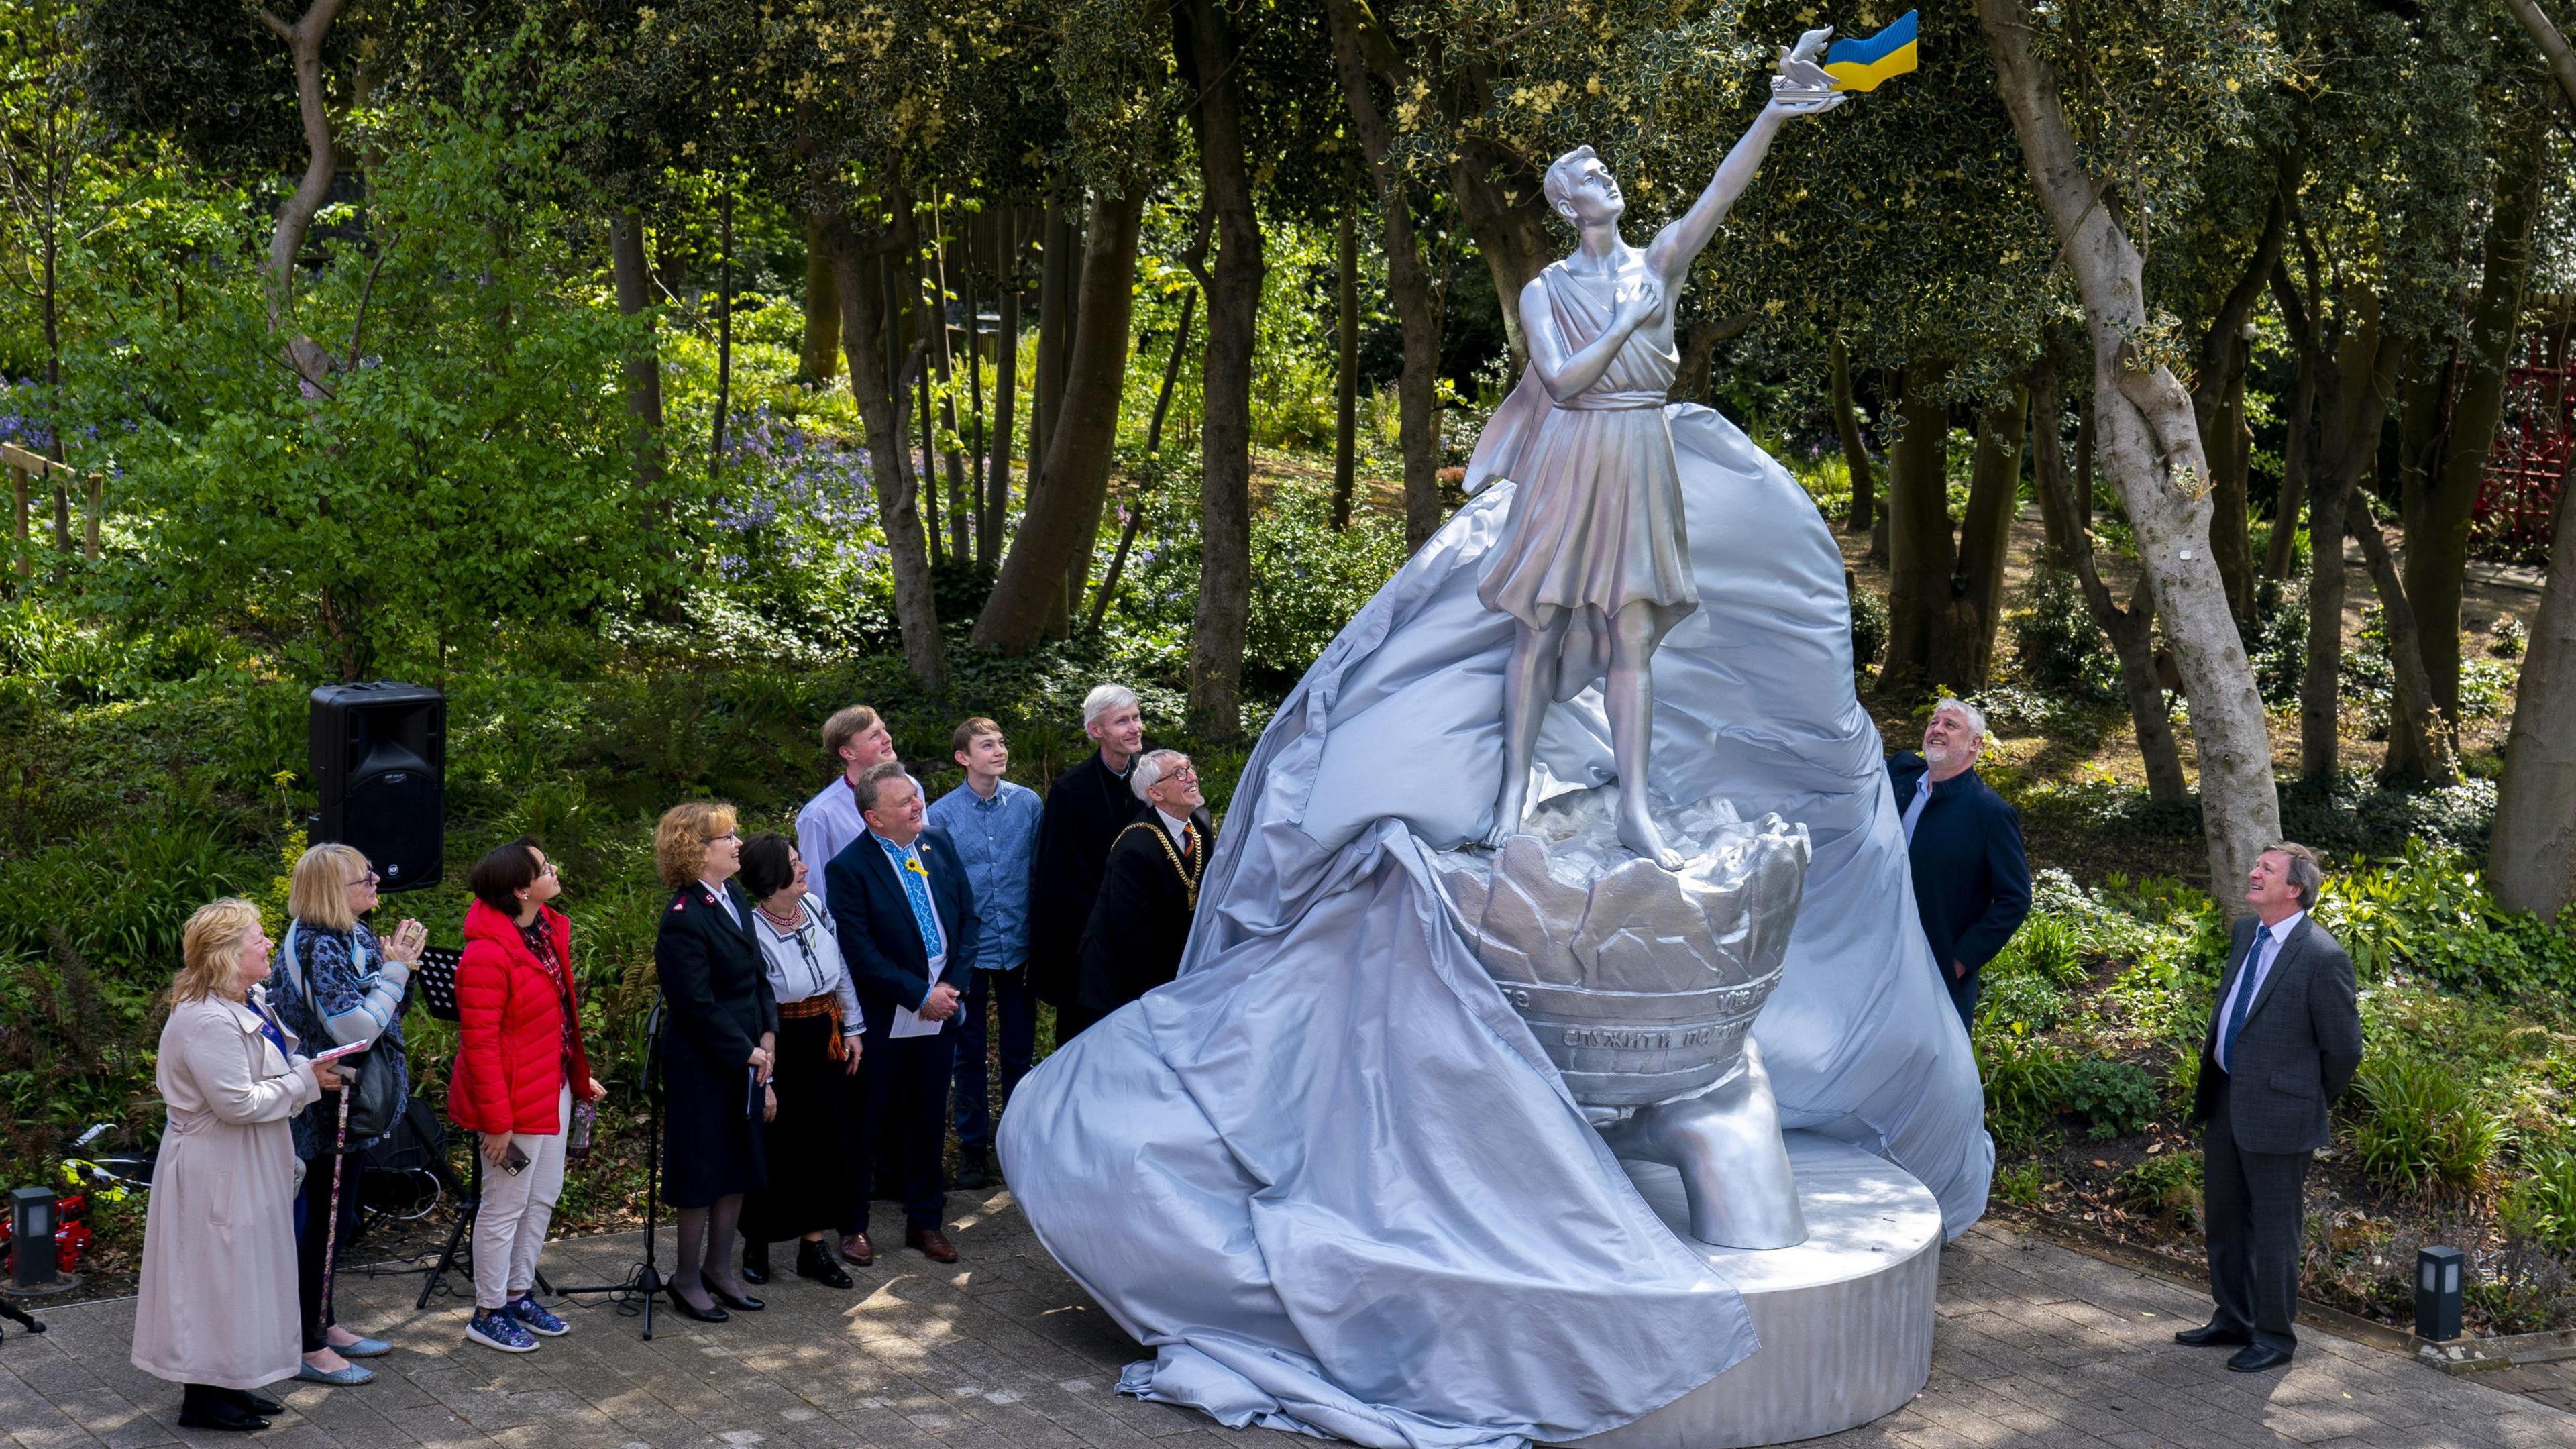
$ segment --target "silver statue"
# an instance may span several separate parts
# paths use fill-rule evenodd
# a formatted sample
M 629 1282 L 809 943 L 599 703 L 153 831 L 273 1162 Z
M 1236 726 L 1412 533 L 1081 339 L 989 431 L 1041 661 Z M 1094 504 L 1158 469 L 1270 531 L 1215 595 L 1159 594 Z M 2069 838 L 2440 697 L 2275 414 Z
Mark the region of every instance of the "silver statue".
M 1529 283 L 1517 299 L 1530 352 L 1529 370 L 1553 403 L 1532 434 L 1508 447 L 1494 470 L 1517 484 L 1504 537 L 1478 591 L 1484 606 L 1509 612 L 1517 624 L 1504 685 L 1505 768 L 1488 843 L 1499 848 L 1522 827 L 1539 733 L 1549 706 L 1602 679 L 1621 794 L 1617 837 L 1631 851 L 1672 871 L 1683 865 L 1650 818 L 1648 770 L 1653 724 L 1652 654 L 1667 631 L 1697 606 L 1673 443 L 1663 410 L 1679 364 L 1672 304 L 1695 260 L 1755 173 L 1783 121 L 1832 109 L 1843 102 L 1814 58 L 1831 32 L 1811 30 L 1780 56 L 1771 99 L 1693 205 L 1640 252 L 1619 235 L 1624 200 L 1619 185 L 1588 145 L 1559 157 L 1546 172 L 1543 189 L 1551 206 L 1581 233 L 1577 249 Z
M 1627 853 L 1617 835 L 1607 786 L 1557 795 L 1538 806 L 1500 852 L 1453 850 L 1432 857 L 1463 935 L 1556 1067 L 1574 1099 L 1620 1158 L 1663 1163 L 1680 1171 L 1694 1238 L 1720 1246 L 1769 1250 L 1805 1241 L 1806 1231 L 1770 1081 L 1749 1029 L 1777 985 L 1800 906 L 1810 849 L 1806 830 L 1773 814 L 1748 824 L 1722 799 L 1659 813 L 1658 830 L 1689 853 L 1677 873 Z

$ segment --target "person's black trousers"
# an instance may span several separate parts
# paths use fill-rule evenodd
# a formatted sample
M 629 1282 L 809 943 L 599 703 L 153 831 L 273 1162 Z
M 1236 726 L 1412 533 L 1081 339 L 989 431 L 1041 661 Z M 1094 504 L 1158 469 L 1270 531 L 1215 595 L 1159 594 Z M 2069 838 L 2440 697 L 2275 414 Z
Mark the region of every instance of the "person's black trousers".
M 2240 1150 L 2232 1130 L 2229 1093 L 2222 1073 L 2204 1140 L 2206 1240 L 2216 1325 L 2248 1334 L 2255 1344 L 2287 1352 L 2294 1349 L 2304 1207 L 2304 1178 L 2312 1155 L 2253 1153 Z
M 307 1163 L 304 1180 L 295 1204 L 298 1294 L 304 1353 L 318 1352 L 327 1345 L 327 1329 L 337 1318 L 321 1297 L 331 1212 L 333 1158 L 326 1150 Z M 359 1229 L 357 1177 L 362 1168 L 354 1154 L 342 1160 L 337 1207 L 339 1218 L 336 1252 L 344 1258 Z
M 1000 1112 L 989 1104 L 986 1045 L 989 1031 L 998 1034 L 1001 1063 L 1001 1105 L 1006 1107 L 1009 1097 L 1034 1063 L 1036 1001 L 1029 991 L 1025 966 L 1006 971 L 975 970 L 959 1008 L 954 1057 L 954 1123 L 963 1164 L 981 1169 L 983 1154 L 993 1142 L 993 1122 Z
M 1963 1023 L 1973 1037 L 1975 1013 L 1981 990 L 1981 971 L 1970 971 L 1963 980 L 1953 975 L 1948 964 L 1944 963 L 1938 967 L 1944 984 Z
M 946 1110 L 956 1033 L 951 1030 L 928 1036 L 898 1038 L 872 1023 L 866 1035 L 860 1078 L 867 1084 L 866 1108 L 859 1125 L 860 1161 L 881 1164 L 898 1178 L 907 1228 L 940 1230 L 944 1223 Z M 844 1234 L 867 1231 L 870 1209 L 867 1197 L 861 1196 L 843 1227 Z

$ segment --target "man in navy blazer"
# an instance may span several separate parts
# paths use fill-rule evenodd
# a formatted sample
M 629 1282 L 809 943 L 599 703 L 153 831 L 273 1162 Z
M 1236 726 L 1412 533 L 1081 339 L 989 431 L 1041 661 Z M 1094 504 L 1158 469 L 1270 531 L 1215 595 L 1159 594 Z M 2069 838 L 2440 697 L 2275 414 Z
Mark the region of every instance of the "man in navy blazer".
M 1982 967 L 2003 948 L 2027 916 L 2030 904 L 2030 877 L 2016 810 L 1978 777 L 1973 767 L 1987 728 L 1981 712 L 1955 698 L 1942 699 L 1924 729 L 1924 753 L 1900 752 L 1887 765 L 1906 838 L 1919 918 L 1943 982 L 1964 1024 L 1972 1026 Z
M 956 1011 L 974 966 L 981 932 L 967 875 L 954 846 L 943 833 L 926 829 L 922 790 L 898 762 L 884 762 L 865 771 L 852 787 L 866 829 L 826 866 L 827 897 L 840 947 L 866 1020 L 861 1070 L 867 1089 L 858 1150 L 863 1163 L 893 1162 L 901 1174 L 907 1243 L 936 1262 L 955 1262 L 958 1253 L 944 1235 L 944 1135 Z M 874 1256 L 867 1238 L 868 1195 L 862 1194 L 844 1225 L 844 1255 L 864 1263 Z M 890 1135 L 893 1151 L 879 1151 Z

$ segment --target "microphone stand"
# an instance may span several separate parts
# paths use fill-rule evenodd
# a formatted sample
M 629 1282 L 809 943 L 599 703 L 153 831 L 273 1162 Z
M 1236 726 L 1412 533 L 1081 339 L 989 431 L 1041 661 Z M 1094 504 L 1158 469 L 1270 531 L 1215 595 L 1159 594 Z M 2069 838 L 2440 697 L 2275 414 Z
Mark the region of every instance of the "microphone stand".
M 643 1258 L 624 1279 L 612 1283 L 563 1287 L 556 1291 L 567 1298 L 579 1295 L 602 1295 L 623 1316 L 642 1314 L 642 1340 L 653 1340 L 656 1301 L 665 1287 L 658 1268 L 658 1175 L 663 1095 L 660 1082 L 659 1035 L 666 1005 L 659 992 L 646 1024 L 643 1083 L 648 1107 L 647 1187 Z

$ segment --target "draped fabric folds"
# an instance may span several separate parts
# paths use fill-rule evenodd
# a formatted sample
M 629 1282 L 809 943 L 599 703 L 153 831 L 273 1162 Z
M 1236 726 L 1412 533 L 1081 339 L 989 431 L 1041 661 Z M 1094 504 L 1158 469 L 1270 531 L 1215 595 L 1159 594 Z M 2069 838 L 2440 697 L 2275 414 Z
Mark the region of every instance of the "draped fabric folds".
M 1130 1368 L 1121 1388 L 1217 1417 L 1407 1449 L 1502 1449 L 1599 1433 L 1647 1414 L 1759 1349 L 1738 1295 L 1648 1210 L 1446 913 L 1428 856 L 1485 833 L 1501 768 L 1500 683 L 1514 623 L 1476 600 L 1512 500 L 1508 484 L 1480 492 L 1354 618 L 1278 711 L 1233 794 L 1180 977 L 1103 1021 L 1042 1063 L 1015 1094 L 998 1139 L 1013 1192 L 1048 1249 L 1155 1358 Z M 1814 505 L 1781 468 L 1711 410 L 1670 407 L 1700 607 L 1673 627 L 1657 656 L 1653 789 L 1676 804 L 1723 794 L 1749 818 L 1771 810 L 1808 827 L 1815 854 L 1782 982 L 1755 1026 L 1786 1121 L 1888 1156 L 1933 1190 L 1953 1236 L 1981 1215 L 1993 1162 L 1973 1060 L 1917 926 L 1903 843 L 1873 724 L 1856 703 L 1841 557 Z M 1552 709 L 1540 744 L 1541 792 L 1606 783 L 1613 769 L 1600 695 L 1590 688 Z M 1489 425 L 1488 442 L 1532 435 L 1527 383 Z

